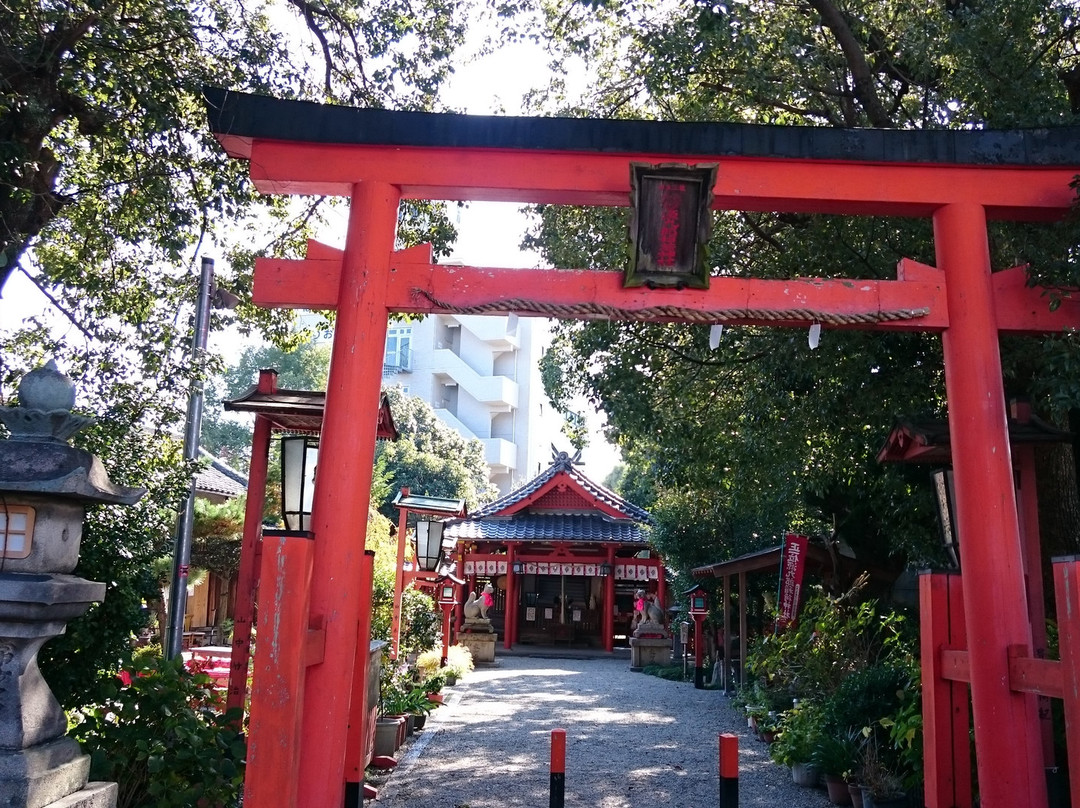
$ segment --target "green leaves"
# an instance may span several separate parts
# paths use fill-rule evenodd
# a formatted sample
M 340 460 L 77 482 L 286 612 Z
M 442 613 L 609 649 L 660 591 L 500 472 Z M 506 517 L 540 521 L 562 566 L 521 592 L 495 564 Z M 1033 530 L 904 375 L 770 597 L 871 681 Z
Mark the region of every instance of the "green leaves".
M 467 440 L 438 419 L 430 405 L 418 398 L 404 393 L 396 386 L 385 389 L 400 436 L 398 442 L 381 442 L 376 449 L 376 462 L 383 473 L 389 498 L 379 504 L 380 511 L 390 518 L 396 519 L 395 509 L 389 504 L 393 497 L 402 487 L 408 486 L 414 494 L 451 498 L 464 498 L 470 510 L 492 499 L 496 490 L 488 480 L 488 468 L 484 459 L 483 446 L 478 440 Z
M 879 560 L 934 560 L 936 534 L 927 481 L 917 468 L 881 468 L 874 458 L 897 416 L 943 416 L 944 384 L 939 341 L 932 336 L 824 330 L 818 350 L 808 350 L 805 331 L 728 327 L 716 352 L 706 349 L 706 327 L 598 323 L 560 325 L 542 368 L 546 390 L 565 412 L 580 395 L 607 415 L 608 431 L 630 460 L 629 485 L 659 520 L 653 537 L 679 566 L 715 560 L 770 543 L 786 528 L 846 542 L 859 556 Z M 546 7 L 553 49 L 568 61 L 589 55 L 589 108 L 569 107 L 556 94 L 543 97 L 547 111 L 579 115 L 860 127 L 930 128 L 1056 124 L 1074 121 L 1064 79 L 1075 66 L 1078 41 L 1070 3 L 1028 0 L 925 7 L 883 0 L 849 3 L 815 0 L 803 4 L 633 2 L 617 15 L 604 4 Z M 900 257 L 935 263 L 934 237 L 926 221 L 718 211 L 710 247 L 714 275 L 765 278 L 893 278 Z M 625 211 L 539 207 L 526 243 L 558 267 L 619 268 L 624 264 Z M 1078 285 L 1075 253 L 1080 234 L 1076 220 L 1057 224 L 993 224 L 990 235 L 995 269 L 1029 263 L 1033 280 L 1067 287 Z M 1009 394 L 1037 396 L 1036 410 L 1076 408 L 1075 340 L 1070 336 L 1037 343 L 1028 338 L 1002 341 Z
M 188 808 L 196 804 L 236 805 L 242 789 L 246 745 L 238 728 L 239 714 L 221 712 L 223 702 L 206 675 L 185 670 L 180 660 L 168 661 L 155 658 L 139 662 L 125 672 L 126 685 L 120 686 L 117 678 L 104 685 L 98 699 L 74 712 L 72 734 L 91 756 L 91 779 L 117 781 L 121 787 L 117 805 L 126 808 Z

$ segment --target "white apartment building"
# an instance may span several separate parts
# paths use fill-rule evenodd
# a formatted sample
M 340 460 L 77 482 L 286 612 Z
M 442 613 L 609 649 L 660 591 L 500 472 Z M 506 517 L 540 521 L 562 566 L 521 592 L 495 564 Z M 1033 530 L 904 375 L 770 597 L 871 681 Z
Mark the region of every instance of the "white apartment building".
M 467 438 L 477 438 L 483 443 L 492 481 L 504 495 L 534 477 L 550 464 L 552 443 L 563 443 L 560 431 L 562 420 L 554 411 L 543 390 L 538 363 L 551 332 L 547 320 L 508 316 L 448 315 L 430 315 L 412 324 L 391 324 L 387 337 L 383 370 L 383 386 L 399 385 L 408 393 L 430 402 L 439 418 Z

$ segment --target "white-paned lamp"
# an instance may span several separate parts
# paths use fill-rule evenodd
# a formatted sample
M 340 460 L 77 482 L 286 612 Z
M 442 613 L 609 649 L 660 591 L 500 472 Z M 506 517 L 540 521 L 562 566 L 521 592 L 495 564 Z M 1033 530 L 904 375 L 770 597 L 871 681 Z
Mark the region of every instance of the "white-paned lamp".
M 315 475 L 318 453 L 318 439 L 306 436 L 286 436 L 281 439 L 281 456 L 282 478 L 281 496 L 282 500 L 282 516 L 287 530 L 298 531 L 309 531 L 311 527 L 311 517 L 315 486 Z
M 444 523 L 440 521 L 426 520 L 420 520 L 416 523 L 415 536 L 415 547 L 417 563 L 421 570 L 429 572 L 436 571 L 441 564 L 443 557 L 442 539 Z

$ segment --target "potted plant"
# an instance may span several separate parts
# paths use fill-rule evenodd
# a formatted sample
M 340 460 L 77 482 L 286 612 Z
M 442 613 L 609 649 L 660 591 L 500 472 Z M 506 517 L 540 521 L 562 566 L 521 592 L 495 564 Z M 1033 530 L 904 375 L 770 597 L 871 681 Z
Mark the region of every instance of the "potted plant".
M 768 709 L 765 705 L 759 704 L 754 704 L 746 706 L 746 714 L 748 721 L 748 727 L 756 733 L 760 738 L 760 728 L 766 721 L 768 714 Z
M 446 685 L 447 675 L 442 671 L 438 671 L 425 678 L 421 686 L 430 702 L 441 704 L 443 700 L 441 694 L 442 689 Z
M 774 761 L 791 768 L 793 780 L 797 785 L 812 786 L 817 784 L 820 778 L 820 771 L 812 762 L 813 752 L 823 730 L 823 717 L 820 704 L 802 700 L 781 716 L 777 737 L 770 747 L 769 752 Z
M 898 774 L 881 755 L 875 736 L 870 734 L 863 745 L 862 750 L 860 775 L 863 803 L 863 808 L 906 808 L 908 802 L 902 779 Z
M 846 778 L 856 765 L 859 748 L 859 743 L 856 734 L 846 734 L 824 733 L 819 737 L 810 759 L 824 777 L 830 801 L 833 805 L 847 805 L 851 803 L 851 797 L 847 787 Z
M 422 729 L 426 722 L 427 715 L 436 707 L 429 699 L 426 689 L 422 686 L 418 686 L 411 689 L 406 695 L 405 700 L 406 714 L 412 718 L 414 730 Z
M 759 738 L 766 743 L 771 745 L 775 740 L 779 732 L 780 718 L 778 712 L 770 711 L 767 714 L 763 722 L 759 724 L 758 729 Z

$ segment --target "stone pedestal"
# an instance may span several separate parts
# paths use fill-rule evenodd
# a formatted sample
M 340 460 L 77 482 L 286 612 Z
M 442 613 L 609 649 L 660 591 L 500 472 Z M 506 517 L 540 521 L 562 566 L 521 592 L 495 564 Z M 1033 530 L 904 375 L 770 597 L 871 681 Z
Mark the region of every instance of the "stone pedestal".
M 474 664 L 490 664 L 495 662 L 495 649 L 497 637 L 496 633 L 468 633 L 462 632 L 458 637 L 458 642 L 470 650 Z
M 647 638 L 641 637 L 632 637 L 629 641 L 631 649 L 631 671 L 641 671 L 644 667 L 656 665 L 665 665 L 669 664 L 672 642 L 668 637 Z
M 55 802 L 49 804 L 45 808 L 114 808 L 116 804 L 118 795 L 118 787 L 117 783 L 101 782 L 90 782 L 83 789 Z
M 69 575 L 49 574 L 0 573 L 0 692 L 10 697 L 0 699 L 0 805 L 16 805 L 34 808 L 49 806 L 84 789 L 88 779 L 90 758 L 83 754 L 75 741 L 66 737 L 66 716 L 38 670 L 36 657 L 39 649 L 47 640 L 64 632 L 67 621 L 85 612 L 91 604 L 103 600 L 105 585 Z

